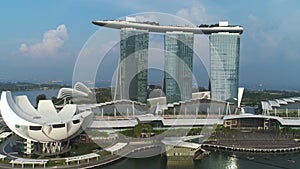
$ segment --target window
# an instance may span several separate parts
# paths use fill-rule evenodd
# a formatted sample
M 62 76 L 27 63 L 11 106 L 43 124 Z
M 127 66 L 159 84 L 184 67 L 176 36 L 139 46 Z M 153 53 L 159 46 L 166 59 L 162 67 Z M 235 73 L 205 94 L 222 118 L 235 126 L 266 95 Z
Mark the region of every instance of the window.
M 74 123 L 72 124 L 76 124 L 80 123 L 80 120 L 79 119 L 71 121 Z
M 55 128 L 61 128 L 65 127 L 65 124 L 53 124 L 52 127 Z
M 29 126 L 29 130 L 33 130 L 38 131 L 36 130 L 41 130 L 42 126 Z

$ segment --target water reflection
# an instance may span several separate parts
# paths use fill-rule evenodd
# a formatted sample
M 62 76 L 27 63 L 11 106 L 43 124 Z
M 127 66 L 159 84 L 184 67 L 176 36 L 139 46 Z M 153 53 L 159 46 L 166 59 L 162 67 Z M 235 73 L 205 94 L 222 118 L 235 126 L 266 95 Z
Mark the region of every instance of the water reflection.
M 229 161 L 228 159 L 226 169 L 237 169 L 238 168 L 237 163 L 237 158 L 235 157 L 229 157 Z
M 24 91 L 16 91 L 12 92 L 12 95 L 13 97 L 22 95 L 26 95 L 33 106 L 36 106 L 36 97 L 41 94 L 45 94 L 47 98 L 47 99 L 51 99 L 52 96 L 55 96 L 56 97 L 58 93 L 58 89 L 54 89 L 50 90 L 40 90 Z
M 197 168 L 194 165 L 194 161 L 192 160 L 176 160 L 178 161 L 172 160 L 168 160 L 167 163 L 167 167 L 165 168 L 170 169 L 190 169 Z

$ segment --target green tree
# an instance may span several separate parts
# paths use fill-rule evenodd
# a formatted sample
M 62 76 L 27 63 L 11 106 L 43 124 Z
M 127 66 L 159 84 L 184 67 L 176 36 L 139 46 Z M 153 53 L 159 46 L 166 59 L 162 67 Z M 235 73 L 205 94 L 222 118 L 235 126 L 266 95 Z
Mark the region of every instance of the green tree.
M 142 126 L 143 125 L 139 124 L 135 126 L 133 130 L 134 136 L 136 137 L 140 137 L 140 136 L 142 132 Z
M 142 126 L 143 128 L 142 132 L 149 133 L 153 131 L 153 127 L 149 124 L 146 124 Z
M 133 130 L 133 132 L 135 137 L 140 137 L 141 135 L 141 133 L 151 133 L 153 131 L 153 127 L 149 124 L 139 124 L 135 126 Z

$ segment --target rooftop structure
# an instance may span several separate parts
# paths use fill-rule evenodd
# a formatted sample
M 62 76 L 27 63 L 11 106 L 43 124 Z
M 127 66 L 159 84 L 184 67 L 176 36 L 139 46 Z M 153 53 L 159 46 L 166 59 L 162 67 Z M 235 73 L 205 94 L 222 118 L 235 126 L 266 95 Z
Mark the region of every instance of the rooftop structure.
M 164 33 L 174 31 L 190 32 L 196 34 L 209 34 L 221 32 L 237 33 L 242 34 L 243 32 L 243 27 L 239 26 L 231 26 L 227 25 L 222 22 L 213 26 L 209 27 L 198 27 L 178 26 L 167 26 L 159 25 L 158 23 L 150 22 L 141 22 L 121 20 L 102 20 L 98 21 L 93 21 L 92 23 L 96 25 L 105 27 L 118 29 L 125 28 L 133 28 L 138 29 L 147 30 L 150 32 L 159 32 Z

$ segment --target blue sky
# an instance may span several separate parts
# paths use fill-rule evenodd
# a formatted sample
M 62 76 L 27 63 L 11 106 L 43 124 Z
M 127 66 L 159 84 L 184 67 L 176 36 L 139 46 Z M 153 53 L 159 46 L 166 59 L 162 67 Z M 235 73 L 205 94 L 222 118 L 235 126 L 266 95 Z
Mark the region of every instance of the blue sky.
M 91 24 L 91 20 L 113 19 L 140 12 L 162 12 L 180 16 L 185 18 L 197 25 L 203 23 L 215 23 L 221 20 L 227 20 L 233 24 L 243 25 L 244 31 L 241 42 L 240 77 L 240 85 L 255 87 L 260 85 L 264 88 L 281 88 L 300 89 L 300 81 L 298 77 L 300 58 L 300 36 L 299 27 L 300 9 L 299 11 L 300 2 L 296 0 L 270 0 L 266 1 L 256 0 L 199 0 L 184 1 L 180 0 L 153 0 L 149 1 L 135 0 L 128 1 L 106 0 L 53 0 L 37 1 L 29 0 L 23 1 L 7 0 L 0 2 L 0 17 L 1 21 L 0 44 L 0 78 L 4 81 L 20 81 L 35 80 L 41 82 L 55 80 L 71 81 L 74 65 L 81 49 L 90 36 L 100 28 Z

